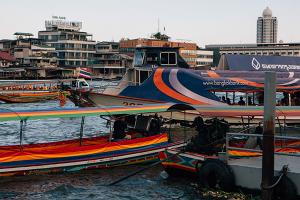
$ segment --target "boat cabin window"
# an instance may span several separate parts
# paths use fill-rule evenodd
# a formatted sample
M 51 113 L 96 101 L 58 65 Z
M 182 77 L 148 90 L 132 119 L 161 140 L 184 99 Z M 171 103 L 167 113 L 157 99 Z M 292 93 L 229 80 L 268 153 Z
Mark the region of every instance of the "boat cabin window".
M 136 73 L 136 80 L 135 82 L 139 84 L 142 84 L 149 76 L 150 72 L 148 71 L 140 70 L 136 70 L 135 75 Z
M 156 53 L 147 53 L 146 56 L 146 60 L 147 64 L 154 65 L 158 65 L 158 54 Z
M 135 52 L 134 61 L 134 66 L 142 66 L 143 65 L 144 57 L 144 52 Z
M 161 58 L 161 65 L 176 65 L 177 63 L 176 57 L 176 53 L 174 52 L 164 52 L 160 54 Z
M 83 81 L 82 81 L 79 82 L 79 87 L 84 87 L 89 85 L 85 82 Z
M 148 71 L 140 71 L 140 84 L 144 82 L 148 77 Z

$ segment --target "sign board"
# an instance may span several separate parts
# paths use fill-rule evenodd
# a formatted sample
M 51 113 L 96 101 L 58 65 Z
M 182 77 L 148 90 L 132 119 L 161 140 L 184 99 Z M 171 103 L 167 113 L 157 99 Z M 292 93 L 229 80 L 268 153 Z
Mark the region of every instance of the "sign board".
M 292 72 L 300 72 L 300 57 L 282 56 L 268 56 L 246 55 L 224 55 L 225 57 L 225 61 L 226 65 L 228 65 L 229 70 L 248 71 L 271 71 Z

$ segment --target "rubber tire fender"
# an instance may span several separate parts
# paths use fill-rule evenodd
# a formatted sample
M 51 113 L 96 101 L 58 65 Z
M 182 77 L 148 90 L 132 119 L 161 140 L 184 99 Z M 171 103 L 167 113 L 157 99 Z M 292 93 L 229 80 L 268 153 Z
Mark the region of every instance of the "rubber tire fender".
M 295 185 L 289 177 L 285 176 L 284 175 L 280 181 L 277 186 L 275 186 L 273 193 L 273 199 L 276 200 L 293 200 L 297 199 L 297 189 Z M 278 180 L 279 177 L 277 176 L 273 178 L 275 179 L 273 180 Z
M 197 170 L 199 181 L 201 186 L 206 188 L 219 189 L 226 191 L 231 191 L 234 189 L 235 183 L 234 175 L 230 167 L 224 162 L 220 160 L 216 159 L 207 159 L 203 164 L 199 164 L 197 168 Z

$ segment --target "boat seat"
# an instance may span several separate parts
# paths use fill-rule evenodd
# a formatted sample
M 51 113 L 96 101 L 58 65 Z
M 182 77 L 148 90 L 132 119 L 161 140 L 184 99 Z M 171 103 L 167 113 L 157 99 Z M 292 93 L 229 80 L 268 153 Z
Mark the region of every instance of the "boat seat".
M 142 133 L 148 132 L 150 127 L 150 123 L 152 118 L 150 116 L 146 116 L 138 115 L 136 119 L 135 125 L 134 128 L 137 132 Z
M 149 136 L 151 135 L 158 134 L 160 131 L 160 126 L 158 120 L 151 116 L 146 116 L 138 115 L 136 120 L 134 129 L 139 133 L 141 133 L 145 136 Z

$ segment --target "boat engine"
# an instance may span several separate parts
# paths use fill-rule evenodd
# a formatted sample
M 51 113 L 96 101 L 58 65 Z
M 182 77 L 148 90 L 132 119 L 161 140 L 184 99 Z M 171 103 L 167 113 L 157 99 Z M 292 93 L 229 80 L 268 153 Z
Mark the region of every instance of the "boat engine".
M 209 119 L 204 122 L 203 118 L 201 117 L 196 117 L 194 120 L 193 125 L 195 128 L 197 132 L 197 134 L 191 138 L 190 142 L 188 143 L 186 147 L 186 151 L 188 151 L 198 153 L 211 155 L 213 154 L 221 151 L 225 143 L 226 133 L 228 132 L 229 128 L 229 123 L 223 119 L 219 119 L 215 118 Z

